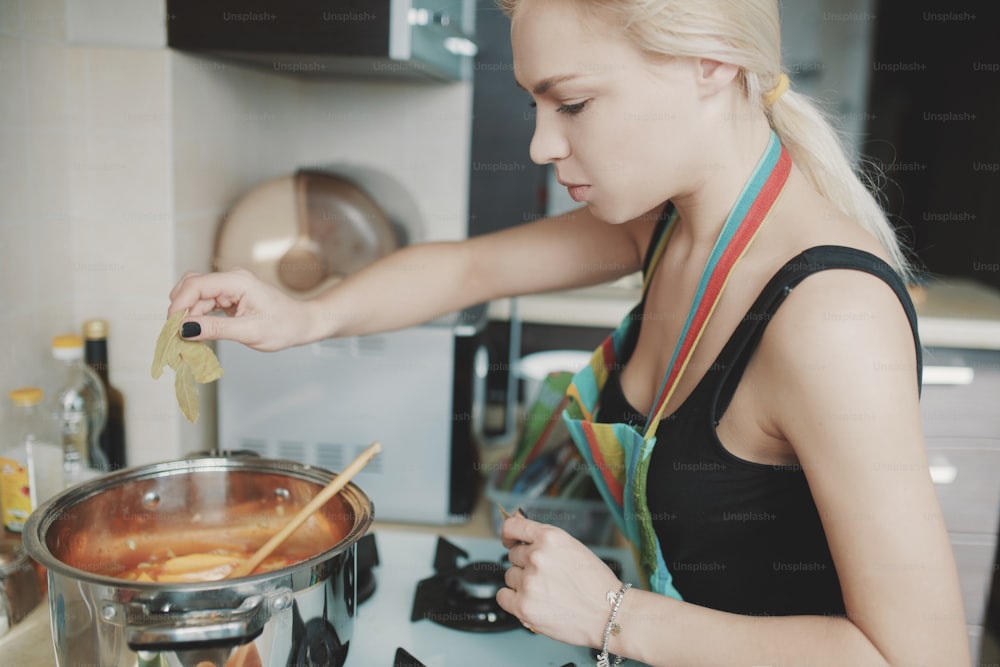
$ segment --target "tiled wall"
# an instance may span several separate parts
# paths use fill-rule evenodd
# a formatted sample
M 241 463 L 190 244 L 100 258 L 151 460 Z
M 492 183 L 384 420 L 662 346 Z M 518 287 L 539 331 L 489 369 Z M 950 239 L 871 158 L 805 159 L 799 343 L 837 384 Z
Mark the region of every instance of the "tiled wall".
M 64 16 L 55 8 L 22 8 L 19 2 L 0 1 L 0 117 L 0 325 L 5 333 L 0 349 L 1 416 L 8 408 L 7 392 L 16 386 L 41 383 L 46 376 L 38 371 L 50 359 L 45 340 L 73 323 L 72 261 L 69 215 L 69 174 L 67 159 L 76 113 L 67 100 L 64 82 L 69 55 L 64 43 Z
M 148 405 L 169 396 L 160 387 L 150 388 L 148 366 L 157 323 L 149 315 L 154 303 L 160 319 L 165 311 L 164 283 L 174 274 L 171 256 L 173 217 L 169 98 L 169 56 L 163 44 L 159 2 L 70 2 L 38 0 L 0 1 L 0 89 L 4 90 L 0 123 L 0 250 L 0 323 L 8 333 L 0 347 L 2 389 L 7 410 L 6 391 L 19 385 L 38 384 L 54 394 L 56 376 L 48 345 L 53 335 L 78 331 L 84 318 L 101 317 L 109 320 L 112 381 L 125 393 L 132 458 L 138 463 L 163 451 L 162 440 L 170 435 L 143 419 Z M 134 448 L 148 439 L 159 442 L 159 449 Z
M 109 319 L 112 382 L 126 394 L 130 465 L 165 459 L 214 446 L 214 385 L 203 389 L 205 417 L 192 427 L 178 413 L 169 376 L 155 383 L 148 375 L 153 343 L 165 316 L 169 290 L 184 271 L 210 269 L 215 232 L 226 210 L 247 190 L 262 181 L 290 173 L 298 166 L 351 162 L 386 171 L 403 183 L 416 200 L 427 238 L 457 238 L 465 234 L 471 89 L 467 84 L 435 85 L 386 82 L 308 81 L 166 50 L 164 4 L 158 0 L 0 0 L 0 247 L 0 375 L 4 412 L 8 389 L 28 384 L 52 385 L 49 341 L 54 334 L 77 330 L 86 317 Z

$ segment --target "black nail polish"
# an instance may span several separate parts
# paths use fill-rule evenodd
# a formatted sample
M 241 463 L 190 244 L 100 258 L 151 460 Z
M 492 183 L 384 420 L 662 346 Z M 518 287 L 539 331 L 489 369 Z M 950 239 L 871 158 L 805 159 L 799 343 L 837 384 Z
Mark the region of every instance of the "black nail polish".
M 195 322 L 184 322 L 181 327 L 180 334 L 182 338 L 191 338 L 200 335 L 201 331 L 200 323 Z

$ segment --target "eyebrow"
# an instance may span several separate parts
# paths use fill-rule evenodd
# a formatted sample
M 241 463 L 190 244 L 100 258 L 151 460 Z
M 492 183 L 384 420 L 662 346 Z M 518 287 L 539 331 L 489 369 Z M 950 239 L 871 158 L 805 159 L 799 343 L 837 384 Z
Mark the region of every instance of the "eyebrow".
M 579 78 L 581 74 L 564 74 L 550 77 L 543 80 L 536 84 L 531 92 L 535 95 L 543 95 L 556 85 L 572 79 Z M 527 89 L 515 80 L 516 85 L 523 90 Z

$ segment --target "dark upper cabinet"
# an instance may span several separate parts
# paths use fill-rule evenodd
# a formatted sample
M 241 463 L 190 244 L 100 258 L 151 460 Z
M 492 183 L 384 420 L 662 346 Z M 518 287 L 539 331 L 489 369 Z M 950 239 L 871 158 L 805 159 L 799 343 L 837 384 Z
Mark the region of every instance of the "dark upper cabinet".
M 471 34 L 474 29 L 474 4 L 469 0 L 257 0 L 250 4 L 243 0 L 167 0 L 167 34 L 169 47 L 240 62 L 282 73 L 305 76 L 347 76 L 449 81 L 469 78 L 472 60 L 477 48 Z

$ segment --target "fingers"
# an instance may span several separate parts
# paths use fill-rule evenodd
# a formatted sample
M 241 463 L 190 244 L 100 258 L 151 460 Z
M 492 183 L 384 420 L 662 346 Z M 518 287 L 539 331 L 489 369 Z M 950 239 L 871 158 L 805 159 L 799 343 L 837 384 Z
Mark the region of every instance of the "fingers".
M 509 549 L 519 544 L 534 542 L 536 537 L 538 528 L 541 524 L 527 519 L 519 509 L 512 515 L 502 522 L 501 537 L 504 546 Z
M 508 549 L 508 559 L 512 566 L 520 568 L 525 568 L 530 564 L 531 558 L 530 552 L 531 546 L 524 543 L 520 543 Z
M 497 592 L 496 599 L 499 605 L 529 629 L 535 629 L 552 638 L 569 643 L 583 645 L 592 644 L 594 628 L 602 627 L 607 618 L 607 591 L 620 589 L 621 585 L 614 573 L 591 549 L 561 528 L 527 519 L 522 515 L 515 515 L 504 521 L 501 528 L 502 539 L 507 546 L 510 566 L 504 573 L 504 587 Z
M 253 338 L 254 331 L 244 319 L 207 315 L 198 317 L 188 317 L 181 325 L 180 336 L 186 340 L 195 341 L 222 340 L 231 340 L 249 345 L 257 341 Z
M 167 315 L 187 309 L 192 317 L 200 316 L 216 310 L 229 310 L 238 305 L 249 287 L 256 279 L 247 271 L 238 268 L 230 271 L 205 274 L 186 272 L 170 293 L 171 302 Z
M 516 592 L 510 588 L 501 588 L 496 595 L 496 601 L 505 611 L 517 617 L 517 612 L 515 608 L 516 604 Z
M 518 618 L 524 627 L 534 633 L 538 632 L 530 622 L 523 616 L 524 612 L 520 607 L 520 593 L 522 589 L 525 572 L 522 568 L 512 564 L 505 573 L 505 581 L 506 587 L 499 590 L 496 595 L 497 602 L 504 610 Z
M 261 308 L 274 308 L 268 288 L 252 274 L 241 268 L 228 271 L 204 274 L 193 272 L 185 273 L 170 294 L 172 301 L 168 309 L 168 314 L 187 311 L 188 315 L 181 324 L 179 333 L 183 339 L 192 341 L 231 340 L 262 349 L 266 347 L 263 343 L 262 321 L 266 319 L 260 313 Z M 229 317 L 208 314 L 221 312 Z
M 202 275 L 199 272 L 187 271 L 182 276 L 178 282 L 171 291 L 169 295 L 171 301 L 176 300 L 178 295 L 186 281 L 192 278 Z
M 521 590 L 525 572 L 523 568 L 512 563 L 510 567 L 504 572 L 504 580 L 507 587 L 512 590 L 515 591 Z

